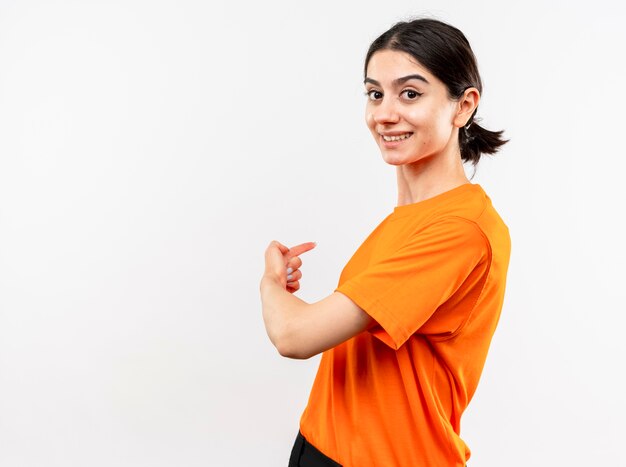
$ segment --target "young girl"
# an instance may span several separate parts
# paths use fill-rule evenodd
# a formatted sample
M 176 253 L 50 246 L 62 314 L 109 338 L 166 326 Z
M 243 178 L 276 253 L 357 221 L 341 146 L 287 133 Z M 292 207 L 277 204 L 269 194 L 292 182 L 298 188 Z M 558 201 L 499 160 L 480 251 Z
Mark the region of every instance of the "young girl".
M 484 129 L 474 121 L 483 86 L 468 39 L 457 28 L 432 18 L 398 23 L 371 43 L 365 59 L 366 121 L 385 162 L 397 168 L 398 203 L 361 244 L 342 271 L 334 293 L 310 305 L 292 294 L 299 289 L 301 254 L 316 246 L 312 242 L 289 248 L 273 240 L 265 251 L 265 270 L 260 287 L 264 321 L 270 339 L 282 356 L 304 359 L 323 353 L 288 466 L 398 467 L 403 466 L 465 466 L 471 451 L 460 436 L 460 419 L 476 389 L 503 303 L 511 243 L 508 229 L 482 187 L 466 179 L 463 162 L 478 163 L 482 153 L 494 154 L 504 142 L 500 133 Z

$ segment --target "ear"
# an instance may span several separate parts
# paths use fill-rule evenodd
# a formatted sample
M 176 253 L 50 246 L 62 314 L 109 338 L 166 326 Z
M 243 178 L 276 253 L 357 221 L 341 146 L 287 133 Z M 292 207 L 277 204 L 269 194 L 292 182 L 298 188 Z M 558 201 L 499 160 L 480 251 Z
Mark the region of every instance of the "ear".
M 471 87 L 464 91 L 464 95 L 459 98 L 457 105 L 457 112 L 454 119 L 454 125 L 459 128 L 466 125 L 469 121 L 476 108 L 477 108 L 480 100 L 480 94 L 477 88 Z

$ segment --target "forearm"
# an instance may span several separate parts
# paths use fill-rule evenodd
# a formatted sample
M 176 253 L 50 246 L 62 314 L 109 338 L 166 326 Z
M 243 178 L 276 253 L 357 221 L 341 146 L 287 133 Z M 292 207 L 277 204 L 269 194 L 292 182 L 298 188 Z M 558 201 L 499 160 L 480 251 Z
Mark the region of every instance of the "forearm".
M 262 312 L 265 326 L 268 336 L 281 355 L 294 358 L 298 357 L 294 354 L 293 343 L 298 339 L 294 335 L 294 320 L 304 312 L 304 309 L 308 304 L 286 290 L 281 284 L 278 279 L 271 276 L 264 276 L 261 281 L 260 289 L 262 305 Z

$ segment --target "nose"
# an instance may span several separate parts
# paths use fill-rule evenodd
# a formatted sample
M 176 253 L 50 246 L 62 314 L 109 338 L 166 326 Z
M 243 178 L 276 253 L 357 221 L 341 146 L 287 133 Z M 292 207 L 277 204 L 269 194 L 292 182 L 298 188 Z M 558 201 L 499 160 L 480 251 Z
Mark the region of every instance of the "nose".
M 384 98 L 376 105 L 372 111 L 372 116 L 375 123 L 382 125 L 386 124 L 397 123 L 399 120 L 399 114 L 397 106 L 398 104 L 394 99 L 390 98 L 386 98 L 382 97 Z

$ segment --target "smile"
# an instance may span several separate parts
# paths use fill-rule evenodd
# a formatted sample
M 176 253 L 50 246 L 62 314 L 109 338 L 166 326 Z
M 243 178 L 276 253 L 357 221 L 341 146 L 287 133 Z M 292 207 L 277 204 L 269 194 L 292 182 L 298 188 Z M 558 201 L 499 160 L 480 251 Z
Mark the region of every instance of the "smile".
M 384 140 L 385 141 L 389 142 L 394 141 L 398 141 L 403 140 L 408 138 L 413 134 L 411 133 L 406 133 L 402 135 L 393 136 L 389 136 L 381 135 Z

